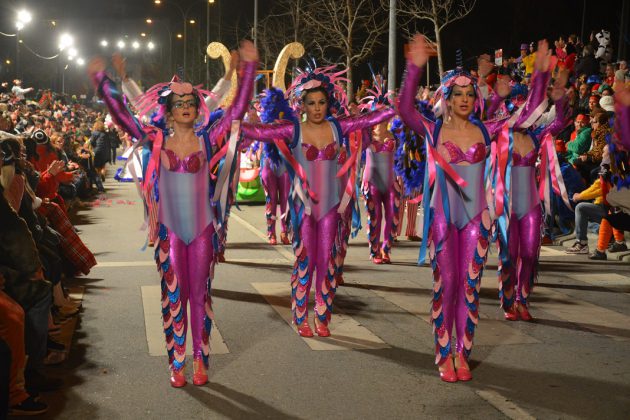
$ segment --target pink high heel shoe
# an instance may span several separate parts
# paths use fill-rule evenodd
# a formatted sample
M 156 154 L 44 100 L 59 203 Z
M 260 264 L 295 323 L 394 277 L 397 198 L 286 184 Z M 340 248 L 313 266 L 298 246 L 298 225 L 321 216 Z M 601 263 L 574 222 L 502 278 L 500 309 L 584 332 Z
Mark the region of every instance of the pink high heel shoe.
M 184 368 L 178 370 L 171 368 L 170 375 L 170 385 L 175 388 L 180 388 L 185 386 L 187 382 L 186 383 L 186 379 L 184 375 Z
M 197 386 L 201 386 L 206 384 L 208 382 L 208 378 L 207 371 L 202 359 L 195 359 L 193 363 L 193 384 Z
M 472 379 L 472 375 L 466 359 L 462 352 L 458 352 L 457 355 L 457 362 L 458 367 L 456 369 L 456 376 L 459 381 L 469 381 Z
M 517 308 L 518 314 L 523 321 L 529 322 L 533 320 L 533 318 L 529 312 L 527 306 L 518 303 Z

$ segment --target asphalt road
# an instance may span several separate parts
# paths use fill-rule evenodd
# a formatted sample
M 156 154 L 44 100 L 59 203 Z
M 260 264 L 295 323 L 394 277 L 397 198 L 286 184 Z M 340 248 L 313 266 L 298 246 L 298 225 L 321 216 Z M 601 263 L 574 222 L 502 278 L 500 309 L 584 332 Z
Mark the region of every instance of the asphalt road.
M 369 419 L 374 418 L 629 418 L 630 406 L 630 267 L 624 262 L 590 262 L 583 256 L 565 256 L 559 248 L 545 247 L 542 253 L 539 279 L 530 302 L 535 321 L 531 323 L 503 321 L 497 298 L 496 252 L 490 257 L 482 283 L 480 323 L 471 362 L 474 379 L 467 383 L 446 384 L 440 381 L 434 363 L 432 329 L 426 321 L 430 303 L 431 275 L 429 267 L 417 267 L 418 244 L 401 240 L 393 251 L 393 265 L 377 266 L 369 262 L 365 231 L 351 241 L 347 259 L 346 284 L 338 290 L 332 327 L 333 341 L 300 338 L 285 320 L 291 262 L 291 247 L 266 245 L 264 207 L 243 205 L 230 221 L 227 263 L 217 266 L 213 285 L 215 315 L 224 347 L 215 347 L 208 386 L 177 389 L 169 387 L 167 361 L 159 327 L 159 298 L 153 298 L 159 282 L 150 250 L 143 252 L 142 207 L 133 185 L 108 182 L 107 199 L 79 209 L 76 221 L 83 239 L 94 252 L 99 263 L 89 275 L 72 283 L 85 287 L 84 303 L 67 363 L 48 370 L 49 375 L 65 378 L 63 390 L 41 396 L 52 407 L 47 417 L 68 419 L 239 418 Z

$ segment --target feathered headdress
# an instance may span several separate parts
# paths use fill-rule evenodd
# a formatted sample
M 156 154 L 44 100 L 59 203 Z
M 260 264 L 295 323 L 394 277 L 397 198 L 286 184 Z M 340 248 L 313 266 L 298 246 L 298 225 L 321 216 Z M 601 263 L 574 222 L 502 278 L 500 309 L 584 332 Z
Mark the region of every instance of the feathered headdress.
M 386 91 L 385 82 L 384 80 L 379 83 L 375 77 L 373 87 L 367 90 L 367 95 L 363 97 L 359 105 L 359 109 L 362 110 L 373 111 L 379 108 L 379 106 L 389 106 L 392 102 L 392 91 Z
M 341 77 L 348 70 L 336 71 L 336 65 L 333 65 L 325 67 L 313 68 L 308 67 L 304 70 L 297 68 L 298 74 L 286 91 L 285 96 L 295 109 L 299 109 L 302 91 L 322 86 L 327 92 L 329 97 L 328 110 L 328 115 L 334 115 L 341 111 L 341 109 L 347 105 L 347 97 L 344 89 L 339 82 L 348 82 L 347 78 Z
M 165 115 L 167 111 L 167 103 L 169 95 L 176 94 L 180 96 L 187 95 L 197 96 L 199 104 L 197 110 L 200 117 L 199 122 L 195 125 L 195 129 L 199 129 L 208 125 L 210 120 L 210 113 L 205 103 L 205 97 L 213 95 L 210 91 L 201 89 L 201 85 L 194 86 L 189 83 L 181 82 L 178 76 L 174 76 L 170 82 L 156 84 L 138 98 L 135 105 L 139 115 L 145 115 L 155 110 L 152 120 L 154 121 L 161 120 Z
M 446 100 L 449 99 L 455 86 L 465 87 L 472 84 L 476 96 L 474 110 L 474 111 L 480 114 L 483 114 L 484 104 L 483 97 L 478 85 L 476 78 L 462 68 L 458 67 L 445 73 L 441 80 L 441 85 L 435 95 L 435 105 L 436 115 L 442 115 L 447 108 L 446 104 Z

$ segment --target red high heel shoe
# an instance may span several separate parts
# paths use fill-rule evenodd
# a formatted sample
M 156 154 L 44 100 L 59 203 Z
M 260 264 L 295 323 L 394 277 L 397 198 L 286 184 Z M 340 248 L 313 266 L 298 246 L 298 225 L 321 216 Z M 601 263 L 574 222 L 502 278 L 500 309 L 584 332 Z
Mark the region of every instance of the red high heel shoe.
M 171 368 L 170 377 L 170 385 L 175 388 L 180 388 L 185 386 L 187 382 L 186 383 L 186 379 L 184 375 L 184 368 L 177 370 Z
M 383 260 L 381 256 L 375 256 L 371 258 L 371 259 L 373 263 L 378 265 L 383 264 Z
M 504 311 L 504 316 L 506 320 L 511 321 L 517 321 L 518 319 L 518 315 L 514 306 L 513 306 L 508 309 L 509 310 Z
M 473 378 L 466 359 L 462 352 L 457 353 L 457 359 L 458 363 L 457 364 L 458 366 L 456 370 L 456 376 L 459 381 L 469 381 Z
M 382 257 L 382 263 L 385 264 L 391 264 L 391 260 L 389 255 L 387 254 L 383 254 Z
M 195 359 L 193 362 L 193 385 L 200 386 L 205 385 L 208 381 L 208 377 L 206 368 L 203 362 L 203 360 L 199 359 Z
M 331 335 L 330 332 L 329 328 L 325 324 L 316 322 L 316 331 L 318 336 L 323 337 L 328 337 Z
M 533 318 L 529 312 L 527 306 L 523 305 L 519 303 L 517 306 L 518 315 L 520 316 L 521 320 L 528 322 L 532 321 L 534 319 Z
M 297 326 L 297 331 L 300 336 L 303 337 L 309 338 L 314 336 L 314 334 L 307 320 L 305 319 L 302 323 L 301 325 Z
M 280 236 L 281 243 L 284 245 L 289 245 L 290 243 L 289 237 L 288 237 L 287 233 L 282 232 Z
M 271 245 L 275 245 L 277 244 L 277 240 L 275 236 L 276 235 L 272 236 L 271 236 L 269 240 L 269 244 Z
M 440 379 L 445 382 L 452 383 L 457 382 L 458 376 L 455 371 L 452 358 L 449 356 L 439 367 L 439 371 Z

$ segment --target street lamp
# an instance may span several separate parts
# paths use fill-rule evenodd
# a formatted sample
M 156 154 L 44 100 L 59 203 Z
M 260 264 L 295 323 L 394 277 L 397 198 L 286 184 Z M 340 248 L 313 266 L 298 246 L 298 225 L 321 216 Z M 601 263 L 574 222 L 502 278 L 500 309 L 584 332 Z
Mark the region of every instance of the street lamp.
M 187 61 L 187 23 L 194 24 L 196 23 L 194 19 L 188 20 L 188 15 L 189 13 L 195 5 L 203 1 L 205 4 L 205 0 L 200 0 L 193 3 L 185 10 L 180 6 L 177 2 L 169 0 L 154 0 L 154 4 L 160 5 L 164 2 L 169 4 L 177 8 L 180 12 L 182 16 L 184 28 L 183 35 L 184 63 L 184 79 L 186 79 Z M 214 3 L 214 0 L 208 0 L 207 4 L 211 4 Z M 182 38 L 179 33 L 176 37 Z
M 137 41 L 133 41 L 132 46 L 134 50 L 136 50 L 140 48 L 140 43 Z
M 103 47 L 107 47 L 109 45 L 107 40 L 102 40 L 100 43 L 101 46 Z
M 16 38 L 16 58 L 15 63 L 16 61 L 16 78 L 20 78 L 19 53 L 19 43 L 20 45 L 19 33 L 26 25 L 32 21 L 32 17 L 31 13 L 24 9 L 18 11 L 15 24 L 17 29 L 15 36 Z
M 120 39 L 117 43 L 117 47 L 122 50 L 123 49 L 125 48 L 125 42 L 121 40 Z

